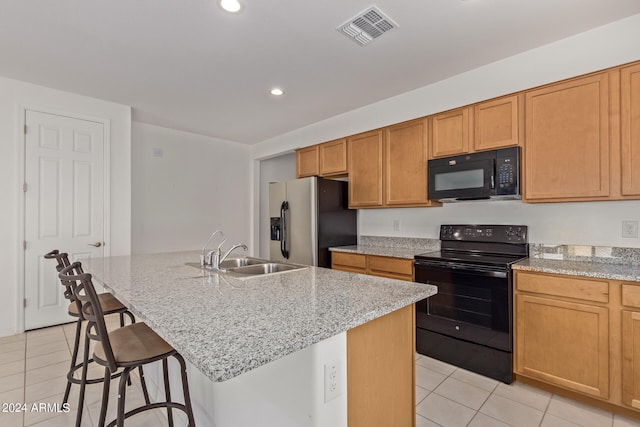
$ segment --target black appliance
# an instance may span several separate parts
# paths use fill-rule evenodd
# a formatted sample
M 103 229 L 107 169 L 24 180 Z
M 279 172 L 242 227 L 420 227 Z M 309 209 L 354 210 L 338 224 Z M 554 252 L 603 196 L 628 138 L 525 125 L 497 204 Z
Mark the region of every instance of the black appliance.
M 512 264 L 528 257 L 528 228 L 522 225 L 442 225 L 440 229 L 441 251 L 415 255 L 415 282 L 437 285 L 438 294 L 416 303 L 416 349 L 419 353 L 507 383 L 512 383 L 513 315 L 512 299 L 513 295 Z
M 519 181 L 519 146 L 501 149 L 474 153 L 452 157 L 441 158 L 428 161 L 428 198 L 445 202 L 490 199 L 499 199 L 504 200 L 521 199 Z

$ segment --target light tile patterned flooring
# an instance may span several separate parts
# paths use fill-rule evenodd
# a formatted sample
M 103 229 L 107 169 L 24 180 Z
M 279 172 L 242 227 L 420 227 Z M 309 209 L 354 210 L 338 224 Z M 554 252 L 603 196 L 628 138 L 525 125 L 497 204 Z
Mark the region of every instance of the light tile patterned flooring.
M 508 385 L 422 355 L 416 355 L 416 427 L 430 427 L 434 426 L 453 427 L 463 426 L 478 427 L 576 427 L 640 427 L 640 420 L 631 419 L 546 392 L 519 382 Z
M 555 395 L 517 382 L 507 385 L 424 356 L 416 355 L 416 427 L 440 426 L 503 427 L 537 426 L 548 427 L 640 427 L 640 421 L 626 418 Z M 75 330 L 75 323 L 47 328 L 9 337 L 0 338 L 0 404 L 23 403 L 27 405 L 27 412 L 10 413 L 0 412 L 0 427 L 40 426 L 45 427 L 73 426 L 75 422 L 78 393 L 78 386 L 73 386 L 70 398 L 71 412 L 30 411 L 34 402 L 61 403 Z M 89 385 L 87 391 L 83 416 L 83 426 L 91 427 L 97 424 L 100 407 L 101 385 Z M 130 427 L 155 427 L 167 424 L 164 414 L 156 410 L 132 417 L 126 425 Z M 134 407 L 144 402 L 137 378 L 134 374 L 133 385 L 127 389 L 127 407 Z M 112 385 L 107 421 L 115 417 L 116 387 Z M 90 376 L 97 377 L 102 375 L 102 368 L 90 368 Z M 111 327 L 117 327 L 117 317 L 108 320 Z

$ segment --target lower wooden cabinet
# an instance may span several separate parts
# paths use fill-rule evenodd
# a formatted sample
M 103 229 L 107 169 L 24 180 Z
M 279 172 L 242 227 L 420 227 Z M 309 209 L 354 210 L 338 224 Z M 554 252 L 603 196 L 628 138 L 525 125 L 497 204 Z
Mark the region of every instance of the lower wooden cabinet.
M 390 278 L 400 280 L 413 281 L 413 260 L 409 259 L 381 256 L 339 252 L 332 252 L 332 269 Z
M 347 415 L 349 427 L 393 426 L 415 426 L 415 311 L 413 304 L 347 331 Z
M 633 408 L 640 410 L 640 311 L 635 311 L 623 310 L 622 315 L 622 403 Z
M 612 410 L 640 417 L 640 283 L 523 271 L 516 270 L 514 276 L 514 323 L 515 327 L 514 350 L 515 374 L 523 381 L 532 380 L 534 384 L 551 386 L 551 390 L 560 389 L 579 400 L 585 400 Z
M 517 319 L 516 364 L 516 372 L 569 389 L 605 399 L 609 397 L 609 335 L 608 308 L 579 303 L 563 301 L 527 295 L 517 295 L 516 300 Z

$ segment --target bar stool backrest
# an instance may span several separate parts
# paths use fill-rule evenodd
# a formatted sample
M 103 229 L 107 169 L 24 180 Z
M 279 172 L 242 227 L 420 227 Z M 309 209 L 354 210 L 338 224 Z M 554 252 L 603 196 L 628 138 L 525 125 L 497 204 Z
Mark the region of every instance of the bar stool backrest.
M 58 272 L 61 272 L 62 270 L 70 265 L 70 261 L 66 252 L 61 253 L 56 249 L 44 255 L 44 259 L 55 259 L 57 262 L 56 268 Z M 71 302 L 75 302 L 75 298 L 72 291 L 71 287 L 61 281 L 62 284 L 65 288 L 64 294 L 65 298 Z M 80 309 L 80 305 L 78 303 L 78 309 Z
M 93 284 L 91 274 L 82 272 L 81 262 L 75 262 L 64 268 L 59 274 L 60 280 L 68 283 L 72 290 L 75 298 L 80 305 L 80 313 L 82 317 L 88 321 L 87 328 L 87 335 L 90 339 L 100 342 L 104 350 L 110 372 L 115 372 L 117 368 L 115 359 L 108 335 L 103 311 Z

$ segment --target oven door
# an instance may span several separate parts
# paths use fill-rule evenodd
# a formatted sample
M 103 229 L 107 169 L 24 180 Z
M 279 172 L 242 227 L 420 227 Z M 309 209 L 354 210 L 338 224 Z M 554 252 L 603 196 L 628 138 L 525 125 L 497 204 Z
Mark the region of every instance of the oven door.
M 512 351 L 512 331 L 511 280 L 507 267 L 494 267 L 434 261 L 415 260 L 415 282 L 437 285 L 438 290 L 437 294 L 416 304 L 416 327 L 504 351 Z

